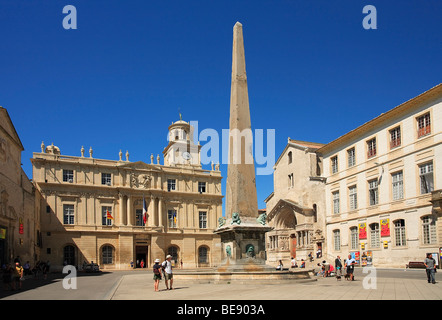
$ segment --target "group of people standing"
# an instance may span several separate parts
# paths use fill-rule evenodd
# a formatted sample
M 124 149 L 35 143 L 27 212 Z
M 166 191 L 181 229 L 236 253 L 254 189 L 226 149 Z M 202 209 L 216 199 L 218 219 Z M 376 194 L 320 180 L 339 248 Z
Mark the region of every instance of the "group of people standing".
M 5 290 L 14 290 L 22 288 L 22 283 L 25 279 L 25 276 L 33 275 L 36 279 L 42 273 L 45 280 L 50 269 L 50 265 L 49 261 L 45 263 L 45 262 L 38 261 L 32 269 L 29 261 L 22 265 L 21 261 L 19 256 L 17 256 L 12 264 L 8 263 L 1 266 L 2 270 L 2 279 Z
M 159 284 L 162 277 L 163 275 L 165 280 L 166 290 L 173 290 L 173 274 L 172 269 L 173 267 L 171 262 L 172 258 L 172 256 L 171 255 L 167 255 L 165 261 L 160 264 L 160 259 L 156 259 L 153 268 L 154 291 L 159 291 Z

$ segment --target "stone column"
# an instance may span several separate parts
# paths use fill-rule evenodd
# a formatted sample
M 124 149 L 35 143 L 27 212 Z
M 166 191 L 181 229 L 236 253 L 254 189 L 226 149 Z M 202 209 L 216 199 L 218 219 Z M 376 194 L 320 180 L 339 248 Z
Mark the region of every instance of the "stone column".
M 158 214 L 159 222 L 159 226 L 162 227 L 164 226 L 163 217 L 163 197 L 159 197 Z
M 123 200 L 124 198 L 122 194 L 120 192 L 119 197 L 119 220 L 118 218 L 119 224 L 120 226 L 124 224 L 124 217 Z
M 150 195 L 149 200 L 150 198 L 149 203 L 148 208 L 147 208 L 149 216 L 153 219 L 152 220 L 151 222 L 153 226 L 157 226 L 158 224 L 158 218 L 157 218 L 154 206 L 154 202 L 155 198 L 154 199 L 153 195 Z
M 127 224 L 128 226 L 132 226 L 132 197 L 133 196 L 129 195 L 127 197 L 127 205 L 126 216 Z

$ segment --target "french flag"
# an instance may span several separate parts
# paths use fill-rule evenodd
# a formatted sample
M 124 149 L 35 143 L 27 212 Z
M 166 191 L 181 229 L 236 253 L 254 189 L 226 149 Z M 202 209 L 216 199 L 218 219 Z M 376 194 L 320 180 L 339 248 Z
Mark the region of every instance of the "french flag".
M 143 198 L 143 220 L 145 225 L 147 221 L 147 212 L 146 203 L 144 197 Z

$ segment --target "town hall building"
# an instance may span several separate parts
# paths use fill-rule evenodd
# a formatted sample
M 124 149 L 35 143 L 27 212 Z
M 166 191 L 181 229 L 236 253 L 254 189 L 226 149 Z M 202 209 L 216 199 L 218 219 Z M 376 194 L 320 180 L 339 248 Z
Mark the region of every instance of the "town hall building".
M 217 227 L 217 221 L 222 215 L 221 173 L 218 165 L 210 170 L 202 169 L 200 158 L 200 145 L 193 144 L 193 127 L 182 119 L 169 125 L 169 142 L 163 152 L 164 164 L 160 164 L 160 157 L 151 155 L 150 164 L 142 161 L 130 162 L 128 154 L 119 153 L 119 160 L 94 159 L 92 147 L 88 151 L 82 147 L 80 156 L 62 155 L 59 147 L 42 143 L 40 152 L 35 152 L 31 160 L 33 168 L 33 182 L 42 195 L 41 212 L 42 238 L 43 247 L 41 251 L 42 260 L 49 260 L 54 268 L 61 268 L 63 264 L 79 266 L 93 262 L 99 264 L 101 269 L 129 269 L 132 262 L 135 267 L 150 267 L 155 259 L 164 259 L 169 253 L 176 267 L 195 268 L 217 265 L 220 259 L 220 237 L 213 232 Z

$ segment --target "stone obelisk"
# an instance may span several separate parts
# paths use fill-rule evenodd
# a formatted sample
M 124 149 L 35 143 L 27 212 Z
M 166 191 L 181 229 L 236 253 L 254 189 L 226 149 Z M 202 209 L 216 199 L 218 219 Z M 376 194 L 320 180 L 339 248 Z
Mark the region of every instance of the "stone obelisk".
M 258 209 L 255 176 L 255 168 L 253 158 L 253 134 L 252 136 L 247 82 L 242 24 L 237 22 L 233 29 L 232 71 L 231 78 L 230 122 L 229 125 L 229 160 L 226 187 L 226 201 L 225 212 L 227 218 L 231 218 L 233 213 L 239 213 L 240 217 L 252 217 L 256 218 L 258 215 Z
M 241 23 L 237 22 L 234 27 L 232 61 L 232 68 L 229 137 L 229 154 L 228 173 L 226 187 L 225 219 L 220 218 L 218 228 L 214 231 L 221 236 L 222 252 L 222 258 L 226 265 L 233 265 L 237 268 L 252 264 L 261 266 L 265 264 L 265 232 L 272 229 L 266 224 L 265 214 L 258 217 L 258 211 L 253 154 L 253 135 L 251 129 L 251 125 L 244 51 L 243 32 Z

